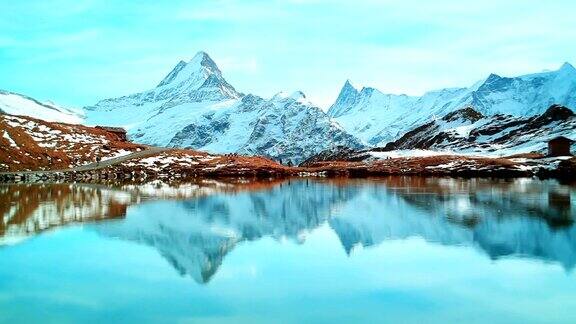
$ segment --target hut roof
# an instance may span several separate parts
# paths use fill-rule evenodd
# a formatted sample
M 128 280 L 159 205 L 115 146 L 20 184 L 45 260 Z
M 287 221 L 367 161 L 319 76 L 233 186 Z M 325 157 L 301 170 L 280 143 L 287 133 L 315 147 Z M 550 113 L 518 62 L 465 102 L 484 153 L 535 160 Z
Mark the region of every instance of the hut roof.
M 118 127 L 99 126 L 96 126 L 96 128 L 104 130 L 109 132 L 120 133 L 125 133 L 127 132 L 124 128 Z
M 569 138 L 563 136 L 559 136 L 554 138 L 548 141 L 552 143 L 559 142 L 567 142 L 571 143 L 575 142 L 575 141 Z

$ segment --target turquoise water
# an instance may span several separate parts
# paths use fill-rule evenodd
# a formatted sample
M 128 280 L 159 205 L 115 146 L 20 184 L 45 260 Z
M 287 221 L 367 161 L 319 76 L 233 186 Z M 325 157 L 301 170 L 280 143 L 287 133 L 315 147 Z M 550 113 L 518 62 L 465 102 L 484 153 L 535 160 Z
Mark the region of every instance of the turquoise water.
M 214 323 L 327 323 L 342 322 L 439 323 L 454 322 L 529 323 L 576 322 L 576 231 L 572 222 L 576 215 L 576 187 L 542 180 L 482 180 L 428 179 L 404 177 L 375 180 L 321 181 L 303 180 L 250 184 L 231 184 L 209 181 L 203 183 L 168 185 L 160 183 L 118 186 L 53 184 L 49 185 L 0 185 L 0 322 L 15 323 L 111 322 Z

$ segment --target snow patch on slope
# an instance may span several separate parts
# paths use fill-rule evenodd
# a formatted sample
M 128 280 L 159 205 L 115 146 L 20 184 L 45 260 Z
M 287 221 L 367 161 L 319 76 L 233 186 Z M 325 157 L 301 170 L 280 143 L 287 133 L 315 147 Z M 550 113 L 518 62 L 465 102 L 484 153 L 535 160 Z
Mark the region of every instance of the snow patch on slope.
M 61 107 L 50 102 L 42 103 L 32 98 L 22 95 L 6 91 L 0 90 L 0 113 L 4 113 L 14 115 L 22 115 L 53 122 L 60 122 L 74 124 L 78 124 L 82 123 L 84 117 L 82 112 L 77 111 Z

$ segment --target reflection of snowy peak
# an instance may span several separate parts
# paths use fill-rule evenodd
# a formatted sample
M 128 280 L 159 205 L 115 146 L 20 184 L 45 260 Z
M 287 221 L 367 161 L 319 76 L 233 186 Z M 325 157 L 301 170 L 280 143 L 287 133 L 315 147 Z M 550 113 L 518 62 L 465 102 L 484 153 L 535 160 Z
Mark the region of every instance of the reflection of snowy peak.
M 102 124 L 126 127 L 133 140 L 142 143 L 162 146 L 183 147 L 198 149 L 216 153 L 230 153 L 234 152 L 267 156 L 297 163 L 310 156 L 334 146 L 361 147 L 359 141 L 347 133 L 331 120 L 324 112 L 307 101 L 303 93 L 296 92 L 290 96 L 279 94 L 268 100 L 252 95 L 245 96 L 237 92 L 223 77 L 221 72 L 211 58 L 205 52 L 200 52 L 188 63 L 181 61 L 159 84 L 155 89 L 133 95 L 101 101 L 92 107 L 87 107 L 88 122 L 92 124 Z
M 247 192 L 231 195 L 218 194 L 184 202 L 161 202 L 153 204 L 145 204 L 129 211 L 125 221 L 98 225 L 95 230 L 104 235 L 138 242 L 155 247 L 180 273 L 189 275 L 200 283 L 208 282 L 220 265 L 224 256 L 239 242 L 256 240 L 268 235 L 277 239 L 288 238 L 297 242 L 303 241 L 309 231 L 316 228 L 327 220 L 331 207 L 341 201 L 346 201 L 351 192 L 342 188 L 330 187 L 314 182 L 297 181 L 290 184 L 286 183 L 265 191 Z
M 181 205 L 167 207 L 167 203 L 151 204 L 140 206 L 139 211 L 146 214 L 135 218 L 129 211 L 127 219 L 121 223 L 107 223 L 96 226 L 98 232 L 107 236 L 133 241 L 154 247 L 182 275 L 189 275 L 199 283 L 208 282 L 221 264 L 224 256 L 234 247 L 238 240 L 237 236 L 232 233 L 221 233 L 216 229 L 211 228 L 199 218 L 191 217 Z M 166 213 L 167 209 L 171 213 Z
M 517 116 L 530 116 L 541 114 L 552 104 L 559 104 L 576 108 L 576 69 L 566 62 L 558 71 L 539 73 L 510 78 L 492 74 L 487 78 L 468 88 L 455 88 L 429 92 L 420 97 L 414 96 L 384 94 L 375 89 L 367 88 L 358 91 L 347 81 L 339 96 L 327 113 L 335 119 L 350 133 L 373 145 L 382 145 L 389 141 L 397 139 L 408 130 L 459 109 L 470 106 L 484 115 L 507 114 Z
M 428 190 L 419 192 L 406 183 L 404 189 L 384 191 L 375 186 L 366 186 L 364 190 L 343 206 L 329 221 L 331 226 L 337 233 L 346 251 L 350 253 L 355 246 L 359 245 L 367 247 L 379 244 L 387 240 L 419 237 L 428 241 L 448 245 L 464 245 L 475 246 L 493 258 L 508 256 L 520 256 L 558 262 L 570 269 L 576 265 L 576 228 L 572 225 L 576 214 L 575 207 L 571 200 L 571 189 L 524 179 L 495 186 L 489 183 L 469 183 L 467 187 L 463 187 L 459 180 L 430 179 L 426 185 Z M 437 192 L 427 192 L 436 186 Z M 530 214 L 537 217 L 525 217 Z M 364 211 L 360 215 L 357 210 Z
M 491 257 L 520 256 L 557 262 L 570 270 L 576 263 L 576 229 L 573 225 L 576 207 L 571 199 L 574 190 L 554 183 L 523 179 L 498 183 L 480 180 L 393 178 L 388 180 L 340 184 L 304 180 L 285 182 L 265 190 L 230 194 L 216 194 L 187 201 L 148 203 L 129 210 L 125 221 L 97 225 L 96 229 L 101 234 L 142 243 L 154 247 L 182 274 L 189 275 L 201 283 L 207 282 L 222 263 L 224 257 L 240 242 L 256 240 L 266 236 L 278 239 L 287 238 L 295 242 L 304 242 L 309 233 L 327 222 L 338 236 L 346 252 L 350 254 L 356 246 L 371 246 L 380 244 L 387 240 L 417 237 L 440 244 L 477 247 Z

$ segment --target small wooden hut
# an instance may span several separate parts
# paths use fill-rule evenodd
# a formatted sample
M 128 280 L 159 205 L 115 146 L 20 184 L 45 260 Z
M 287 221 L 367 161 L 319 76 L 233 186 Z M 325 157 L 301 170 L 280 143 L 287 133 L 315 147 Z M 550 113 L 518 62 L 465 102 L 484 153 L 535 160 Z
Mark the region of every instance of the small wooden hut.
M 114 134 L 122 141 L 127 141 L 127 132 L 124 128 L 118 127 L 98 126 L 96 126 L 97 129 L 101 129 L 110 133 Z
M 554 157 L 557 156 L 570 156 L 572 155 L 570 150 L 571 146 L 574 141 L 566 137 L 562 136 L 557 137 L 552 139 L 548 142 L 548 156 Z

